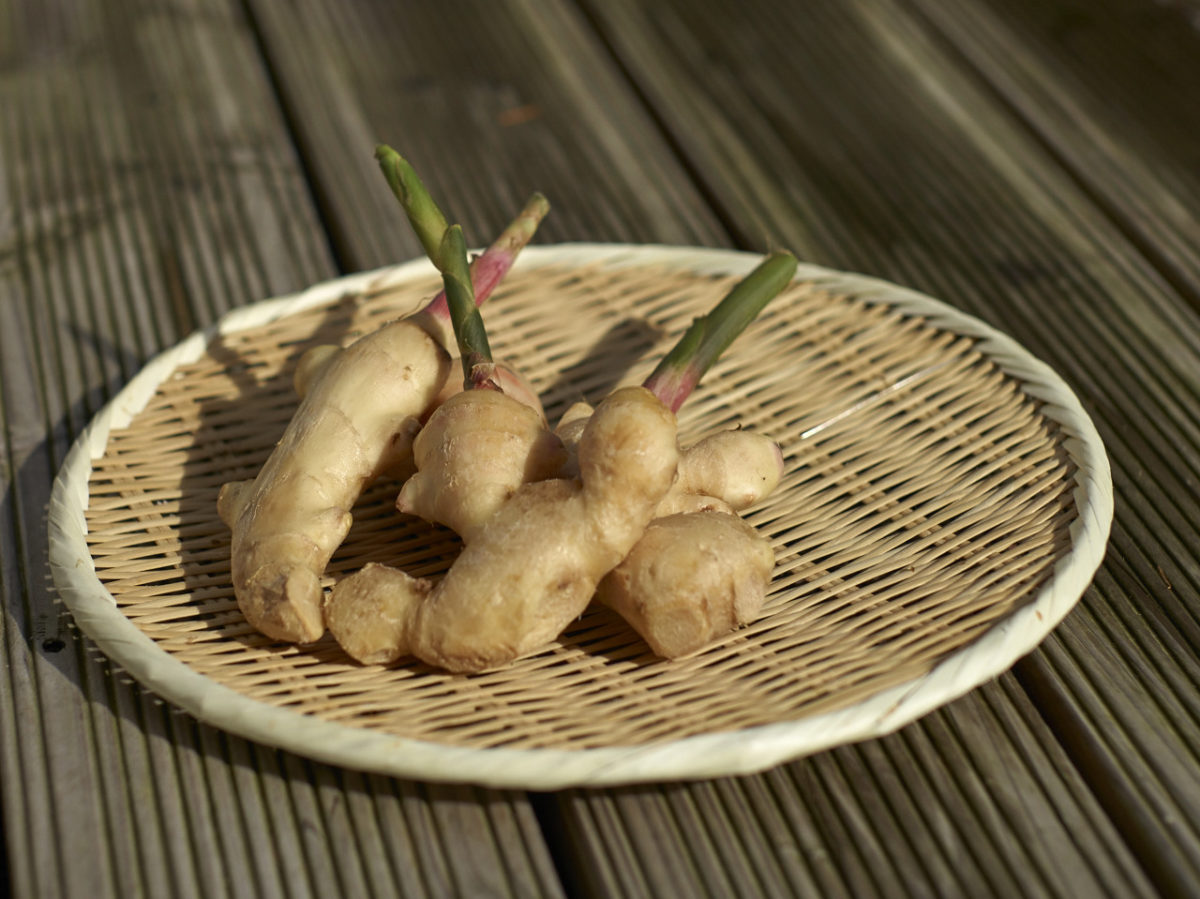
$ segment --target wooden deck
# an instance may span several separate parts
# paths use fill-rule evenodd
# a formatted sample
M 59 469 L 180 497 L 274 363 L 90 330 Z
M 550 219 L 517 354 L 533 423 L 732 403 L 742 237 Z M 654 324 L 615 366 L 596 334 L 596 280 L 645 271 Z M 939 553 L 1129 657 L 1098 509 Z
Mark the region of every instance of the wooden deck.
M 1194 0 L 821 0 L 784 4 L 768 0 L 514 0 L 432 4 L 353 0 L 0 0 L 0 594 L 0 749 L 5 871 L 13 896 L 1079 896 L 1195 895 L 1200 879 L 1200 5 Z M 758 775 L 719 781 L 535 794 L 407 782 L 338 769 L 234 738 L 182 714 L 129 680 L 76 631 L 47 578 L 45 513 L 53 478 L 75 436 L 149 357 L 236 306 L 421 253 L 380 182 L 370 149 L 380 139 L 402 148 L 470 234 L 493 234 L 535 186 L 555 201 L 537 241 L 625 241 L 760 249 L 784 244 L 810 262 L 887 278 L 930 293 L 1006 331 L 1063 375 L 1091 414 L 1110 452 L 1118 507 L 1107 559 L 1076 611 L 1012 671 L 887 738 L 836 749 Z

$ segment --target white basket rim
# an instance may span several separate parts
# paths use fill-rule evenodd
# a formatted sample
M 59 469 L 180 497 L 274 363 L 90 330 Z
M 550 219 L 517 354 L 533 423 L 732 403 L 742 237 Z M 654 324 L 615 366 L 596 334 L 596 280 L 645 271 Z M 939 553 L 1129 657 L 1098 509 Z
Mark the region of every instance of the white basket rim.
M 1079 513 L 1070 530 L 1072 545 L 1034 598 L 923 675 L 843 708 L 797 720 L 638 746 L 573 749 L 472 748 L 404 738 L 327 721 L 252 699 L 205 676 L 161 648 L 124 615 L 97 576 L 88 546 L 85 516 L 92 461 L 104 454 L 110 430 L 124 426 L 148 403 L 157 388 L 178 366 L 200 359 L 214 336 L 255 327 L 352 294 L 432 275 L 428 260 L 419 260 L 326 281 L 298 293 L 239 308 L 153 359 L 99 412 L 77 439 L 54 483 L 49 509 L 50 561 L 54 583 L 83 632 L 142 685 L 200 719 L 236 735 L 332 764 L 407 778 L 539 790 L 749 774 L 831 747 L 888 734 L 1003 672 L 1032 649 L 1066 616 L 1090 583 L 1104 555 L 1113 516 L 1111 473 L 1101 439 L 1081 403 L 1062 378 L 1011 338 L 979 320 L 929 296 L 878 279 L 801 264 L 795 280 L 923 317 L 934 327 L 973 338 L 979 351 L 1042 403 L 1041 414 L 1059 424 L 1067 436 L 1064 446 L 1076 467 L 1073 497 Z M 614 267 L 664 265 L 704 275 L 742 275 L 755 266 L 762 256 L 739 251 L 674 246 L 578 243 L 526 248 L 516 264 L 521 270 L 550 266 L 598 265 Z

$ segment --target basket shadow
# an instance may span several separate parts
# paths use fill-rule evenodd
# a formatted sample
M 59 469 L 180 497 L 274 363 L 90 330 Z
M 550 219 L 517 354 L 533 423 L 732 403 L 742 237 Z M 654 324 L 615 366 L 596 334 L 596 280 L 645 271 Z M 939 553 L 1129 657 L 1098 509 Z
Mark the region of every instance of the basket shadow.
M 646 320 L 634 317 L 625 317 L 613 323 L 596 341 L 580 359 L 562 368 L 551 383 L 541 391 L 541 397 L 552 422 L 574 402 L 587 401 L 593 405 L 618 386 L 633 367 L 646 356 L 662 336 L 661 330 Z

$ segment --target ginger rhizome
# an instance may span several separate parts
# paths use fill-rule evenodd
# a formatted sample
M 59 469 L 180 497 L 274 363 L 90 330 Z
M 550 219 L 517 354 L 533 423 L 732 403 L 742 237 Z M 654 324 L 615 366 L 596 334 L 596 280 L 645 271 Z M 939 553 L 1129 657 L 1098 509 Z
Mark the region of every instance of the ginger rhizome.
M 303 398 L 285 433 L 254 480 L 225 484 L 218 499 L 218 512 L 232 531 L 231 568 L 237 603 L 251 625 L 272 638 L 292 642 L 313 642 L 325 631 L 321 577 L 334 551 L 344 539 L 351 523 L 350 510 L 367 485 L 385 471 L 410 468 L 411 443 L 419 423 L 439 397 L 451 370 L 448 310 L 441 294 L 423 310 L 407 318 L 391 322 L 343 349 L 325 350 L 311 356 L 297 384 Z M 480 278 L 474 296 L 482 303 L 501 279 L 549 209 L 544 198 L 536 194 L 504 233 L 477 261 L 468 279 Z M 423 206 L 422 237 L 431 235 L 444 220 L 430 202 Z M 427 196 L 414 174 L 404 185 L 414 195 Z
M 295 642 L 316 641 L 324 632 L 322 575 L 332 555 L 350 530 L 352 506 L 369 483 L 396 461 L 398 435 L 411 433 L 410 422 L 427 409 L 450 371 L 450 356 L 442 345 L 415 321 L 402 319 L 359 340 L 329 362 L 308 391 L 279 443 L 253 482 L 226 484 L 219 495 L 218 512 L 232 530 L 232 579 L 240 608 L 256 630 L 276 639 Z
M 521 484 L 555 477 L 567 456 L 561 442 L 547 428 L 545 420 L 535 410 L 503 392 L 491 390 L 469 390 L 452 396 L 436 409 L 413 443 L 415 473 L 404 483 L 396 502 L 397 509 L 449 527 L 470 543 L 497 510 L 514 494 Z
M 406 481 L 397 499 L 397 509 L 449 526 L 467 540 L 526 481 L 542 480 L 555 474 L 566 458 L 559 440 L 548 429 L 535 393 L 523 386 L 516 390 L 508 371 L 493 360 L 487 335 L 475 298 L 460 226 L 447 226 L 436 244 L 431 234 L 422 239 L 432 262 L 443 276 L 446 305 L 460 356 L 463 374 L 461 391 L 445 397 L 413 443 L 415 473 Z M 420 221 L 411 189 L 396 191 L 414 224 Z M 400 167 L 396 180 L 403 182 L 407 177 Z
M 350 655 L 364 662 L 389 662 L 409 653 L 450 671 L 474 672 L 506 663 L 555 639 L 595 596 L 626 618 L 656 652 L 671 658 L 692 651 L 757 615 L 775 562 L 769 544 L 736 514 L 764 497 L 780 479 L 783 456 L 770 440 L 740 431 L 714 435 L 681 452 L 677 443 L 674 413 L 729 342 L 794 275 L 796 261 L 787 253 L 771 254 L 708 315 L 697 319 L 642 386 L 618 389 L 595 408 L 575 407 L 552 432 L 531 386 L 493 358 L 478 307 L 499 282 L 548 209 L 537 194 L 499 240 L 470 263 L 460 226 L 449 224 L 406 161 L 388 147 L 376 152 L 382 169 L 427 254 L 443 277 L 443 291 L 424 309 L 341 348 L 316 346 L 299 361 L 294 380 L 301 406 L 257 478 L 224 486 L 218 509 L 232 531 L 232 575 L 239 604 L 251 625 L 273 638 L 297 642 L 317 640 L 327 627 Z M 370 481 L 383 473 L 407 479 L 397 499 L 397 508 L 452 527 L 464 538 L 464 550 L 439 583 L 373 564 L 338 583 L 326 601 L 320 578 L 349 528 L 353 504 Z M 463 376 L 451 377 L 456 348 Z
M 370 565 L 334 586 L 327 611 L 329 629 L 348 654 L 366 663 L 385 663 L 410 653 L 426 662 L 451 671 L 473 672 L 504 664 L 553 640 L 585 609 L 602 577 L 619 564 L 638 541 L 674 480 L 678 456 L 674 415 L 644 387 L 620 388 L 603 401 L 589 421 L 579 443 L 580 478 L 547 480 L 524 485 L 485 523 L 438 584 L 382 565 Z
M 765 436 L 742 430 L 728 430 L 711 435 L 684 449 L 681 454 L 677 480 L 666 498 L 660 515 L 672 514 L 667 510 L 676 497 L 695 495 L 716 498 L 739 512 L 767 497 L 777 485 L 783 473 L 783 456 L 777 444 Z M 567 459 L 559 476 L 572 476 L 578 473 L 574 449 L 593 408 L 586 403 L 578 402 L 569 408 L 555 429 L 567 455 Z
M 600 582 L 596 598 L 622 616 L 643 638 L 656 654 L 673 659 L 697 650 L 730 631 L 754 620 L 759 615 L 776 559 L 768 541 L 729 508 L 722 509 L 719 501 L 709 501 L 700 509 L 655 518 L 623 561 Z
M 574 542 L 589 533 L 572 524 L 597 477 L 587 471 L 598 424 L 591 407 L 580 403 L 568 410 L 556 430 L 570 454 L 559 478 L 538 483 L 564 449 L 545 441 L 547 433 L 531 413 L 516 414 L 511 400 L 492 390 L 470 390 L 438 407 L 414 444 L 418 471 L 401 492 L 399 507 L 455 528 L 467 546 L 439 585 L 379 564 L 370 566 L 336 585 L 327 610 L 330 629 L 346 651 L 362 662 L 386 663 L 410 652 L 429 663 L 459 671 L 483 670 L 551 641 L 583 607 L 574 591 L 569 602 L 559 596 L 567 579 L 547 588 L 549 574 L 532 553 L 544 551 L 560 563 L 578 566 L 588 551 Z M 658 653 L 672 657 L 694 649 L 757 615 L 775 562 L 769 544 L 733 512 L 764 498 L 780 479 L 783 458 L 774 442 L 748 432 L 733 431 L 708 437 L 681 454 L 673 444 L 674 476 L 650 513 L 655 522 L 618 557 L 598 550 L 587 583 L 603 564 L 612 569 L 600 582 L 600 598 L 624 616 Z M 688 368 L 688 378 L 660 379 L 674 385 L 668 396 L 680 404 L 714 358 L 711 341 L 729 342 L 736 330 L 720 326 L 695 339 L 699 320 L 690 333 L 692 354 L 673 354 L 669 366 Z M 787 261 L 772 260 L 731 295 L 738 304 L 760 306 L 791 279 Z M 730 321 L 728 301 L 708 318 Z M 708 350 L 705 366 L 695 365 L 695 353 Z M 663 551 L 672 554 L 669 564 L 658 558 Z M 754 315 L 741 315 L 741 329 Z
M 682 453 L 676 483 L 661 503 L 654 520 L 626 558 L 600 584 L 596 598 L 622 616 L 659 656 L 674 658 L 698 650 L 716 638 L 753 620 L 760 612 L 774 567 L 774 555 L 768 541 L 735 513 L 765 498 L 781 479 L 784 459 L 777 445 L 764 437 L 737 430 L 709 436 Z M 716 359 L 762 308 L 792 280 L 797 266 L 790 253 L 774 253 L 740 282 L 707 317 L 698 318 L 643 384 L 673 410 L 678 410 Z M 568 449 L 588 416 L 586 403 L 570 408 L 557 429 Z
M 579 473 L 574 448 L 593 410 L 590 404 L 576 403 L 565 412 L 552 436 L 545 433 L 532 415 L 516 408 L 506 397 L 461 396 L 435 410 L 414 445 L 417 473 L 404 485 L 397 503 L 398 509 L 450 527 L 467 541 L 520 483 L 556 476 L 573 477 Z M 734 288 L 707 316 L 697 319 L 644 384 L 675 410 L 698 384 L 702 376 L 734 338 L 790 280 L 797 264 L 791 254 L 777 253 L 768 257 Z M 784 461 L 776 444 L 764 437 L 739 430 L 708 437 L 683 453 L 673 493 L 694 493 L 716 497 L 741 510 L 764 498 L 778 483 Z

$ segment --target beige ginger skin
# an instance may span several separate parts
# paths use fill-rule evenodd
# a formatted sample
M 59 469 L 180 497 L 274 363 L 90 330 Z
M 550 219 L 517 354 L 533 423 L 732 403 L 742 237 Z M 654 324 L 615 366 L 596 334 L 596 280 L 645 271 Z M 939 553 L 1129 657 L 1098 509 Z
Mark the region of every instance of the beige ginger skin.
M 765 436 L 742 430 L 727 430 L 706 437 L 683 451 L 680 460 L 678 478 L 657 517 L 671 514 L 670 505 L 678 496 L 699 495 L 718 498 L 734 510 L 742 510 L 765 498 L 778 484 L 782 476 L 784 461 L 778 445 Z M 554 430 L 568 451 L 568 460 L 560 476 L 572 476 L 577 473 L 574 448 L 593 410 L 586 402 L 574 403 L 564 414 Z
M 595 598 L 618 613 L 637 631 L 655 653 L 670 660 L 701 649 L 715 639 L 754 620 L 760 612 L 774 567 L 774 553 L 768 541 L 734 513 L 764 499 L 780 483 L 784 462 L 779 446 L 764 436 L 741 430 L 727 430 L 705 438 L 683 451 L 675 484 L 656 510 L 655 519 L 621 564 L 601 581 Z M 577 403 L 566 411 L 555 431 L 569 448 L 576 441 L 592 410 L 586 403 Z
M 412 444 L 416 471 L 404 484 L 397 499 L 397 509 L 450 527 L 468 543 L 473 541 L 490 518 L 524 483 L 554 478 L 567 457 L 561 442 L 548 428 L 539 410 L 498 390 L 475 389 L 453 394 L 435 410 Z
M 643 638 L 656 654 L 671 660 L 698 650 L 717 638 L 754 620 L 759 615 L 776 560 L 769 542 L 720 500 L 692 495 L 679 495 L 674 513 L 655 518 L 626 558 L 598 584 L 597 599 L 621 615 Z
M 434 411 L 413 444 L 415 473 L 405 483 L 396 502 L 397 510 L 448 526 L 470 543 L 490 518 L 521 484 L 552 478 L 578 476 L 575 446 L 594 410 L 582 402 L 569 408 L 554 434 L 548 431 L 534 391 L 514 373 L 502 383 L 503 392 L 488 390 L 444 391 L 445 401 Z M 782 470 L 782 456 L 776 444 L 764 437 L 742 431 L 728 431 L 705 438 L 682 453 L 676 482 L 655 515 L 666 516 L 674 497 L 693 495 L 715 496 L 734 509 L 743 509 L 765 497 L 778 483 Z
M 784 464 L 776 443 L 748 431 L 719 432 L 698 442 L 681 453 L 676 481 L 655 510 L 655 519 L 621 564 L 601 581 L 596 598 L 622 615 L 657 654 L 671 659 L 692 652 L 758 616 L 770 580 L 775 558 L 768 542 L 733 513 L 762 499 L 778 484 Z M 575 405 L 566 412 L 556 431 L 571 447 L 570 463 L 562 441 L 545 430 L 544 419 L 499 392 L 475 390 L 453 396 L 433 414 L 414 444 L 418 473 L 405 483 L 396 507 L 450 527 L 471 543 L 497 509 L 524 483 L 552 478 L 560 468 L 579 474 L 574 451 L 594 410 L 584 402 Z
M 497 362 L 491 376 L 502 394 L 529 408 L 512 412 L 514 423 L 501 425 L 501 418 L 494 414 L 487 415 L 490 426 L 503 428 L 510 434 L 525 434 L 532 452 L 545 443 L 557 448 L 554 458 L 561 457 L 561 440 L 540 434 L 546 427 L 545 415 L 538 393 L 520 371 L 504 362 Z M 414 457 L 416 439 L 423 430 L 422 419 L 413 418 L 405 421 L 395 443 L 393 456 L 384 474 L 405 482 L 419 470 L 418 460 Z M 298 362 L 293 378 L 294 388 L 302 399 L 328 365 L 345 350 L 337 345 L 317 345 L 305 352 Z M 397 502 L 399 510 L 454 527 L 449 521 L 444 520 L 444 508 L 451 502 L 427 482 L 417 497 Z M 430 417 L 451 399 L 464 393 L 464 380 L 449 376 L 428 408 Z M 512 467 L 515 450 L 510 445 L 505 454 L 488 463 L 488 469 L 515 487 L 521 482 L 513 480 L 517 467 L 501 475 L 505 463 Z M 452 351 L 453 338 L 442 322 L 434 320 L 426 323 L 426 327 Z M 448 426 L 452 433 L 456 426 L 468 430 L 480 430 L 462 409 Z M 426 437 L 421 463 L 427 470 L 436 464 L 446 465 L 433 458 L 433 442 Z M 460 455 L 475 442 L 445 441 L 447 451 Z M 557 467 L 543 472 L 545 465 L 532 464 L 529 469 L 532 480 L 535 473 L 540 473 L 539 479 L 554 476 Z M 478 464 L 485 459 L 481 452 L 455 463 L 460 467 Z M 465 490 L 448 487 L 447 492 L 464 494 Z M 459 481 L 452 469 L 447 472 L 455 483 Z M 452 365 L 459 361 L 451 351 Z M 445 432 L 446 424 L 434 429 Z M 459 513 L 457 519 L 473 513 Z M 535 432 L 531 422 L 539 422 Z
M 351 508 L 367 484 L 385 471 L 404 467 L 418 418 L 427 412 L 450 374 L 451 360 L 445 348 L 445 329 L 420 313 L 388 324 L 322 360 L 319 366 L 308 371 L 302 386 L 303 400 L 284 434 L 255 480 L 225 484 L 218 499 L 219 514 L 232 531 L 232 578 L 239 605 L 250 624 L 272 638 L 292 642 L 313 642 L 324 634 L 322 573 L 351 526 Z
M 585 609 L 602 577 L 620 563 L 638 541 L 675 479 L 678 457 L 674 414 L 643 387 L 618 389 L 600 405 L 581 436 L 578 449 L 580 478 L 547 480 L 523 485 L 487 522 L 437 585 L 381 565 L 370 565 L 335 586 L 325 612 L 330 631 L 349 654 L 364 663 L 386 663 L 410 653 L 430 664 L 455 672 L 477 672 L 506 663 L 553 640 Z

